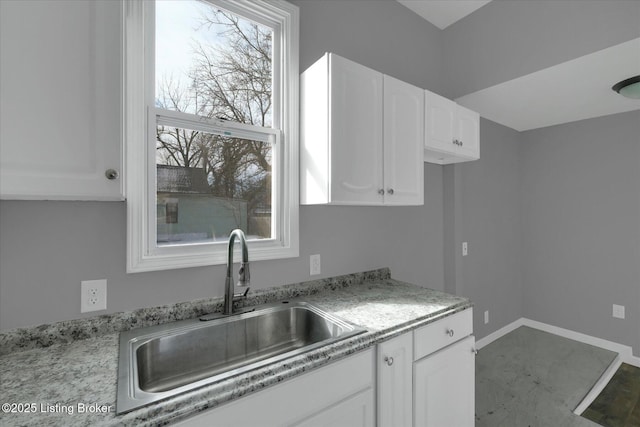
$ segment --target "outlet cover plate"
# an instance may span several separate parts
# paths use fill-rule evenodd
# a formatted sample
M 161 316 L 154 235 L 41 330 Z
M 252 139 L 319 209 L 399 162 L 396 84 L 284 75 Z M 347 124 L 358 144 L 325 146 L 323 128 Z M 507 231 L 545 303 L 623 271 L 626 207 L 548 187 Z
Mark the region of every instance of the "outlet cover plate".
M 107 279 L 97 280 L 81 281 L 81 313 L 96 311 L 106 310 L 107 290 L 107 282 Z
M 625 306 L 613 304 L 613 310 L 612 314 L 614 318 L 625 319 Z
M 310 256 L 310 275 L 319 275 L 321 272 L 321 259 L 320 254 L 315 254 Z

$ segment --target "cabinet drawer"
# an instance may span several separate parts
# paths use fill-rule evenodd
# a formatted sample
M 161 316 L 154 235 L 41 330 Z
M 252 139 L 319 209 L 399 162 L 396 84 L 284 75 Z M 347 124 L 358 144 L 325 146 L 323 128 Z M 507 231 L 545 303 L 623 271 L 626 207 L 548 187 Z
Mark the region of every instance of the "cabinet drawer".
M 470 308 L 418 329 L 414 330 L 414 360 L 417 360 L 440 349 L 468 336 L 473 333 L 473 322 L 472 309 Z

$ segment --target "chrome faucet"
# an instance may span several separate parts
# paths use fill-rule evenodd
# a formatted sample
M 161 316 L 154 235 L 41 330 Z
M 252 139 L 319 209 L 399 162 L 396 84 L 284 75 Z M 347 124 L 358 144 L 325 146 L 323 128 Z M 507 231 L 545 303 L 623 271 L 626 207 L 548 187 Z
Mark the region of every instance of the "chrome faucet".
M 224 315 L 228 315 L 233 314 L 233 302 L 245 297 L 249 291 L 250 277 L 248 254 L 248 249 L 245 236 L 243 231 L 239 229 L 235 229 L 230 234 L 228 242 L 228 247 L 227 270 L 225 284 L 225 294 L 223 312 Z M 239 270 L 238 287 L 246 287 L 245 293 L 234 294 L 233 267 L 233 253 L 235 238 L 239 238 L 242 251 L 242 262 Z

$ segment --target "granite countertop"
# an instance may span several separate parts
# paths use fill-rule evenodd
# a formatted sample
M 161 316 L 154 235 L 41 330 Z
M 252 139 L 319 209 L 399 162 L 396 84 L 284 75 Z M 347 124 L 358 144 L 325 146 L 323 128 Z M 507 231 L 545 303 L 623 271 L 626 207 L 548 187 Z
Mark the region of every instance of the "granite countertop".
M 0 394 L 3 406 L 0 412 L 0 426 L 52 425 L 81 426 L 132 425 L 166 425 L 344 357 L 401 334 L 473 306 L 468 299 L 391 279 L 388 268 L 369 272 L 313 281 L 257 291 L 245 302 L 245 306 L 297 298 L 311 303 L 328 312 L 366 329 L 366 333 L 204 387 L 119 415 L 115 413 L 118 364 L 119 331 L 197 317 L 203 314 L 221 310 L 221 299 L 211 299 L 83 319 L 0 333 Z

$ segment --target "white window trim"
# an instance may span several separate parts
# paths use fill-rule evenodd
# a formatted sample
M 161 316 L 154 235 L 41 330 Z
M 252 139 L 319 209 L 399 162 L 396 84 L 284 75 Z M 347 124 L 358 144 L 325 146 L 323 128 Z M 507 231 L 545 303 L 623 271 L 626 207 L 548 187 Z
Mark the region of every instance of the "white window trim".
M 150 180 L 155 180 L 150 168 L 150 161 L 155 166 L 155 153 L 150 157 L 147 144 L 150 126 L 149 113 L 146 106 L 147 93 L 142 81 L 149 81 L 149 64 L 145 63 L 145 36 L 149 3 L 144 0 L 124 0 L 123 5 L 123 139 L 125 146 L 125 189 L 127 200 L 127 273 L 174 269 L 227 263 L 226 244 L 203 243 L 175 246 L 159 247 L 150 239 L 149 224 L 151 218 L 148 189 Z M 298 139 L 299 71 L 298 67 L 299 13 L 298 7 L 283 0 L 215 0 L 224 7 L 232 11 L 250 5 L 255 18 L 278 24 L 284 35 L 282 44 L 277 47 L 274 38 L 274 49 L 280 49 L 280 68 L 283 82 L 288 82 L 282 88 L 274 78 L 274 90 L 281 90 L 281 110 L 273 112 L 282 118 L 282 139 L 278 131 L 274 136 L 277 144 L 283 144 L 280 160 L 281 178 L 277 183 L 280 196 L 281 213 L 275 226 L 276 232 L 274 239 L 248 241 L 250 261 L 299 257 L 299 158 Z

